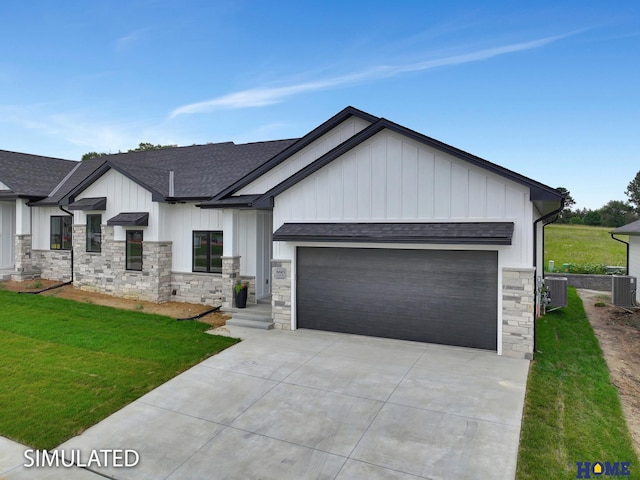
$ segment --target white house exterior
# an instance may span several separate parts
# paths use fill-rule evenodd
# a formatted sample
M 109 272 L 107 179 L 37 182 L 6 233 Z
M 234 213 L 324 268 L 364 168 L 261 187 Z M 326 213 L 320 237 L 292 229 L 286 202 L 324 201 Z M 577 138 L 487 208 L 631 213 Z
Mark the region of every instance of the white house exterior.
M 535 269 L 542 266 L 541 225 L 563 207 L 563 196 L 556 190 L 396 124 L 349 107 L 299 139 L 257 144 L 217 144 L 136 154 L 114 155 L 84 163 L 62 178 L 46 198 L 20 204 L 31 213 L 32 236 L 15 243 L 14 263 L 48 278 L 73 281 L 78 288 L 163 302 L 168 300 L 233 305 L 233 285 L 239 281 L 250 282 L 250 302 L 271 297 L 273 322 L 280 329 L 310 328 L 490 349 L 504 355 L 531 359 L 533 347 Z M 10 214 L 0 198 L 0 222 Z M 17 257 L 32 248 L 31 263 Z M 8 235 L 25 233 L 24 225 Z
M 610 231 L 612 235 L 628 235 L 627 246 L 627 275 L 640 279 L 640 221 L 636 221 Z M 636 287 L 635 297 L 636 303 L 640 302 L 640 293 Z

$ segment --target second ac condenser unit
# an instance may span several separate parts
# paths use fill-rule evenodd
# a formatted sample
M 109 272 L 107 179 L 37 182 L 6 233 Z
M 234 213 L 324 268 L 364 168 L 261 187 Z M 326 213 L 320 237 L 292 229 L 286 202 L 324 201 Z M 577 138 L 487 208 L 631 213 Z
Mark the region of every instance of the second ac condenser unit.
M 568 279 L 565 277 L 548 277 L 543 280 L 547 289 L 547 295 L 548 301 L 547 306 L 553 308 L 566 307 L 568 304 Z
M 623 275 L 612 275 L 612 298 L 614 306 L 625 307 L 635 307 L 636 305 L 635 299 L 636 295 L 637 282 L 635 277 Z

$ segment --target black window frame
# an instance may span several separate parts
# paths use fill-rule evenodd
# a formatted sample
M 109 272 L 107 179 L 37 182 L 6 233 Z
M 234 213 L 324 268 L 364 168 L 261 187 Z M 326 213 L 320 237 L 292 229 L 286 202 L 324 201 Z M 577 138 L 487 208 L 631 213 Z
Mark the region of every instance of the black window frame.
M 101 234 L 102 214 L 86 214 L 86 252 L 93 253 L 101 253 L 101 241 L 102 239 Z M 91 219 L 95 219 L 97 216 L 97 231 L 90 228 L 91 227 L 95 228 L 96 226 L 94 222 L 92 225 Z M 97 248 L 93 246 L 97 243 Z
M 52 215 L 50 218 L 50 250 L 62 250 L 67 251 L 72 249 L 73 243 L 73 224 L 72 217 L 68 215 Z M 54 235 L 59 235 L 59 242 L 54 242 Z M 65 233 L 68 233 L 68 241 L 65 241 Z
M 127 271 L 143 271 L 143 230 L 125 230 L 125 254 L 126 260 L 125 267 Z M 139 242 L 136 238 L 135 242 L 140 244 L 140 254 L 133 256 L 130 253 L 130 248 L 133 244 L 134 239 L 132 237 L 139 234 Z M 132 267 L 132 261 L 139 257 L 139 269 L 138 266 L 138 262 Z
M 222 262 L 224 238 L 223 230 L 194 230 L 192 233 L 192 272 L 197 273 L 222 273 Z M 206 248 L 206 269 L 197 269 L 196 266 L 196 236 L 206 236 L 206 241 L 207 245 L 211 246 L 212 235 L 220 236 L 221 242 L 215 244 L 221 249 L 219 255 L 211 255 L 211 248 Z M 215 260 L 216 265 L 214 267 L 212 260 Z

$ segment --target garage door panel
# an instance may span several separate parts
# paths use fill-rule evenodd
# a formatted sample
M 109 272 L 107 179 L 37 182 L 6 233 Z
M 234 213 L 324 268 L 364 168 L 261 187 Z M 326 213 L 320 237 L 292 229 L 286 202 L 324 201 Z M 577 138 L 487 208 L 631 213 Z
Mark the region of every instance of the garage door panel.
M 297 315 L 298 327 L 455 345 L 469 346 L 496 350 L 497 341 L 497 252 L 328 248 L 302 247 L 298 249 L 297 268 Z

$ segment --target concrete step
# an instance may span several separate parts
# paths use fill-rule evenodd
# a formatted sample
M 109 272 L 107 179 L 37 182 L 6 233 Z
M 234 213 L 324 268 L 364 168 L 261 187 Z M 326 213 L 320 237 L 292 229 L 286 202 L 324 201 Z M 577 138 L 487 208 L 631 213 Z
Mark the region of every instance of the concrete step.
M 4 271 L 0 271 L 0 281 L 7 281 L 11 280 L 13 272 Z
M 274 327 L 271 316 L 271 307 L 264 305 L 251 305 L 250 307 L 242 309 L 233 308 L 232 318 L 226 322 L 226 324 L 261 329 L 271 329 Z
M 251 328 L 262 329 L 267 329 L 265 330 L 273 329 L 274 325 L 270 317 L 254 316 L 239 316 L 236 314 L 234 314 L 233 318 L 227 321 L 226 324 Z

